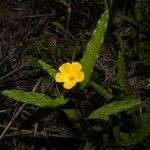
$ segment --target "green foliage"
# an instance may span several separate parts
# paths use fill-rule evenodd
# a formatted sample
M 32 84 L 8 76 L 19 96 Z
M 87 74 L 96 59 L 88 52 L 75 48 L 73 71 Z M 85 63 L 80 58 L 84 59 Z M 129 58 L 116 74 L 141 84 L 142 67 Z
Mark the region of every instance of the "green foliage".
M 100 51 L 101 53 L 101 48 L 105 37 L 105 33 L 107 29 L 109 17 L 108 10 L 106 10 L 102 15 L 100 19 L 97 24 L 96 28 L 93 33 L 92 37 L 88 43 L 86 47 L 86 49 L 83 55 L 83 58 L 81 59 L 81 63 L 83 67 L 83 70 L 85 74 L 85 78 L 83 82 L 81 84 L 81 89 L 85 89 L 84 88 L 89 81 L 90 79 L 91 74 L 93 70 L 97 57 L 98 58 Z
M 118 77 L 117 75 L 118 82 L 120 87 L 123 88 L 125 87 L 125 62 L 123 54 L 124 53 L 119 51 L 118 62 Z
M 5 90 L 1 92 L 3 93 L 2 94 L 8 97 L 17 101 L 18 101 L 29 104 L 35 105 L 40 107 L 44 107 L 55 108 L 59 106 L 63 105 L 67 103 L 67 100 L 62 96 L 58 97 L 54 99 L 50 97 L 45 94 L 33 92 L 26 92 L 22 90 Z
M 115 140 L 115 143 L 118 143 L 119 141 L 119 132 L 120 134 L 119 130 L 119 126 L 114 126 L 112 129 Z
M 58 2 L 59 2 L 65 6 L 68 6 L 69 4 L 67 0 L 58 0 Z
M 116 15 L 120 18 L 123 19 L 123 20 L 128 22 L 134 25 L 136 25 L 136 24 L 135 20 L 130 17 L 117 13 Z
M 56 21 L 52 22 L 52 25 L 63 31 L 65 30 L 64 26 L 60 23 Z
M 123 139 L 123 144 L 125 141 L 125 144 L 130 145 L 134 145 L 143 141 L 144 139 L 145 138 L 150 135 L 150 114 L 143 114 L 142 117 L 142 125 L 141 129 L 136 129 L 136 131 L 131 133 L 130 137 L 128 133 L 120 132 L 120 138 Z
M 102 127 L 101 129 L 100 125 L 95 125 L 91 126 L 91 128 L 92 130 L 97 132 L 102 131 Z
M 105 89 L 100 85 L 96 83 L 91 81 L 90 84 L 98 93 L 106 99 L 109 100 L 113 98 L 113 95 L 106 89 Z
M 141 103 L 141 101 L 139 99 L 132 97 L 131 98 L 127 97 L 126 100 L 122 101 L 116 101 L 109 104 L 107 104 L 97 109 L 91 113 L 88 117 L 88 119 L 101 119 L 107 121 L 109 120 L 109 116 L 123 111 L 128 110 L 140 105 Z
M 142 19 L 142 10 L 141 12 L 142 7 L 141 9 L 142 5 L 141 3 L 142 1 L 141 0 L 137 0 L 137 2 L 135 6 L 135 11 L 136 17 L 135 17 L 137 22 L 140 22 Z
M 79 120 L 79 113 L 74 109 L 63 109 L 63 110 L 67 115 L 69 119 L 75 120 Z
M 39 63 L 43 68 L 51 77 L 55 79 L 55 78 L 57 71 L 48 64 L 41 60 L 38 61 Z
M 126 45 L 124 44 L 126 44 L 123 39 L 119 34 L 120 33 L 115 32 L 114 34 L 118 41 L 119 42 L 121 51 L 124 51 L 126 49 Z
M 93 146 L 93 144 L 87 141 L 82 150 L 95 150 L 95 146 Z

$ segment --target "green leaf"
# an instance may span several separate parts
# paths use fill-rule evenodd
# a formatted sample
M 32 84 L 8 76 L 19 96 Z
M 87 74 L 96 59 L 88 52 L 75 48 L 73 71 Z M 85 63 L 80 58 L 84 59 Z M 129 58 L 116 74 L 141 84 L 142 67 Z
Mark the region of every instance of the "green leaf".
M 57 1 L 63 4 L 63 5 L 68 7 L 69 4 L 67 0 L 59 0 Z
M 119 135 L 120 131 L 119 133 L 120 129 L 119 131 L 119 126 L 114 126 L 112 129 L 115 141 L 115 143 L 118 143 L 119 141 Z
M 38 61 L 39 63 L 43 68 L 51 77 L 55 79 L 55 78 L 57 71 L 48 64 L 41 60 Z
M 95 150 L 95 146 L 93 146 L 93 144 L 87 141 L 82 150 Z
M 123 88 L 125 87 L 125 62 L 124 58 L 123 53 L 119 51 L 118 64 L 118 78 L 117 76 L 118 82 L 120 87 Z
M 124 142 L 129 145 L 134 144 L 131 140 L 131 139 L 128 133 L 120 132 L 120 135 L 119 133 L 121 140 L 122 138 Z
M 129 22 L 130 23 L 134 24 L 132 25 L 137 25 L 135 21 L 135 20 L 130 17 L 117 13 L 116 12 L 116 16 L 117 16 L 122 19 Z
M 120 139 L 124 140 L 122 142 L 122 143 L 128 145 L 134 145 L 139 143 L 143 141 L 144 139 L 145 138 L 150 135 L 150 125 L 149 127 L 150 123 L 150 114 L 146 113 L 148 114 L 143 114 L 142 117 L 142 125 L 141 129 L 137 129 L 129 135 L 128 133 L 121 132 L 119 133 Z
M 105 89 L 100 85 L 96 83 L 91 81 L 90 84 L 98 93 L 106 99 L 109 100 L 113 98 L 113 95 L 106 89 Z
M 126 49 L 126 45 L 123 39 L 118 32 L 114 32 L 114 34 L 116 37 L 120 45 L 120 49 L 122 50 Z
M 132 132 L 131 137 L 132 140 L 134 144 L 136 144 L 143 141 L 144 139 L 145 138 L 150 135 L 150 114 L 146 113 L 148 114 L 143 114 L 142 117 L 142 126 L 140 130 L 139 128 L 136 132 Z
M 65 30 L 64 26 L 60 23 L 56 21 L 53 21 L 52 24 L 53 25 L 59 29 L 63 31 Z
M 91 126 L 91 128 L 92 130 L 97 132 L 102 131 L 102 127 L 101 129 L 100 125 L 95 125 Z
M 50 97 L 45 94 L 33 92 L 26 92 L 22 90 L 6 90 L 2 91 L 2 94 L 8 97 L 17 101 L 18 101 L 29 104 L 35 105 L 41 107 L 46 107 L 55 108 L 59 106 L 63 105 L 67 103 L 67 100 L 62 96 L 58 97 L 55 99 L 54 99 Z
M 70 119 L 77 120 L 79 120 L 79 113 L 74 109 L 63 109 L 63 110 L 67 115 Z
M 81 82 L 80 87 L 80 89 L 84 89 L 84 88 L 89 81 L 90 79 L 91 74 L 93 70 L 97 57 L 98 58 L 100 51 L 101 53 L 101 48 L 105 37 L 105 33 L 107 29 L 109 17 L 108 10 L 106 10 L 102 15 L 100 19 L 97 24 L 96 28 L 93 33 L 92 37 L 88 43 L 86 47 L 86 49 L 80 62 L 81 62 L 83 69 L 84 75 L 85 73 L 85 78 L 83 82 Z
M 88 117 L 88 119 L 101 119 L 107 121 L 109 120 L 109 116 L 112 115 L 113 115 L 120 112 L 131 109 L 141 104 L 141 101 L 139 99 L 133 98 L 128 98 L 127 100 L 121 101 L 116 101 L 109 104 L 107 104 L 97 109 L 91 113 Z

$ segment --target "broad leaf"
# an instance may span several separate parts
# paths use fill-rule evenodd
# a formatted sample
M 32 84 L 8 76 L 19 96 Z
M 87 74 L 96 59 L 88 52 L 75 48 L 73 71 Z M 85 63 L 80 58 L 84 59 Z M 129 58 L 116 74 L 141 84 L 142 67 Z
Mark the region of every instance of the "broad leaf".
M 106 89 L 105 89 L 100 85 L 94 82 L 90 82 L 90 85 L 102 96 L 106 99 L 109 100 L 113 98 L 113 95 Z
M 81 82 L 81 86 L 80 89 L 84 89 L 84 88 L 89 81 L 90 79 L 91 74 L 93 70 L 96 60 L 98 57 L 101 51 L 101 48 L 105 37 L 105 33 L 107 29 L 109 17 L 108 10 L 106 10 L 102 15 L 100 19 L 97 24 L 96 28 L 93 33 L 92 37 L 88 43 L 86 47 L 86 49 L 81 60 L 82 68 L 83 66 L 83 71 L 85 75 L 85 78 L 83 82 Z
M 41 60 L 38 61 L 39 63 L 43 68 L 51 77 L 55 79 L 55 78 L 57 71 L 48 64 Z
M 131 109 L 141 104 L 141 101 L 139 99 L 133 98 L 128 98 L 127 100 L 121 101 L 116 101 L 109 104 L 103 106 L 97 109 L 91 113 L 88 117 L 88 119 L 101 119 L 107 121 L 109 120 L 109 116 L 112 115 L 113 115 L 120 112 Z
M 41 107 L 46 107 L 55 108 L 59 106 L 63 105 L 67 103 L 67 99 L 66 101 L 63 96 L 57 97 L 59 98 L 54 99 L 50 97 L 45 94 L 34 92 L 26 92 L 22 90 L 5 90 L 1 92 L 3 93 L 2 94 L 8 97 L 17 101 L 18 101 L 29 104 L 35 105 Z
M 119 52 L 118 63 L 118 82 L 120 87 L 123 88 L 125 87 L 125 62 L 124 57 L 122 52 Z

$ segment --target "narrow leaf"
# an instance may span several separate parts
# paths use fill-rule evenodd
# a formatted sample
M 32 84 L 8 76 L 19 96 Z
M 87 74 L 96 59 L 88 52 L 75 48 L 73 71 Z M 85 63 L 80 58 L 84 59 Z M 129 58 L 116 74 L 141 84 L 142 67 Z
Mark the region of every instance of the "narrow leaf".
M 93 146 L 93 144 L 87 141 L 82 150 L 95 150 L 95 146 Z
M 105 89 L 100 85 L 96 83 L 91 81 L 90 84 L 98 93 L 106 99 L 109 100 L 113 98 L 113 95 L 106 89 Z
M 119 51 L 118 62 L 118 82 L 120 87 L 123 88 L 125 87 L 125 62 L 124 58 L 123 53 Z
M 53 25 L 59 29 L 63 31 L 65 30 L 64 26 L 60 23 L 56 21 L 53 21 L 52 24 Z
M 130 145 L 134 145 L 140 143 L 147 137 L 150 135 L 150 114 L 146 113 L 147 114 L 143 114 L 142 117 L 142 125 L 141 129 L 135 129 L 135 131 L 130 133 L 130 135 L 127 133 L 121 132 L 119 133 L 120 139 L 124 140 L 123 141 L 123 144 Z
M 75 120 L 78 120 L 79 118 L 79 113 L 74 109 L 63 109 L 63 111 L 67 114 L 68 118 Z
M 17 101 L 18 101 L 29 104 L 35 105 L 41 107 L 46 107 L 55 108 L 59 106 L 63 105 L 67 103 L 67 99 L 66 101 L 63 96 L 57 97 L 59 98 L 54 99 L 50 97 L 45 94 L 34 92 L 26 92 L 22 90 L 5 90 L 1 92 L 3 93 L 2 94 L 8 97 Z
M 120 45 L 121 50 L 122 50 L 126 49 L 126 45 L 123 39 L 118 32 L 114 32 L 114 34 L 118 41 Z
M 68 4 L 67 0 L 59 0 L 57 1 L 63 4 L 63 5 L 68 7 L 69 3 Z
M 109 116 L 112 115 L 113 115 L 120 112 L 131 109 L 141 104 L 141 101 L 139 99 L 133 98 L 128 98 L 127 100 L 121 101 L 116 101 L 109 104 L 103 106 L 99 108 L 94 111 L 89 115 L 88 119 L 101 119 L 107 121 L 109 120 Z
M 100 51 L 101 53 L 101 48 L 105 37 L 105 33 L 107 29 L 109 17 L 108 10 L 106 10 L 102 15 L 100 19 L 97 24 L 96 28 L 93 33 L 92 37 L 88 43 L 86 47 L 86 49 L 81 60 L 81 63 L 83 67 L 84 75 L 85 73 L 85 78 L 83 82 L 81 82 L 81 84 L 80 89 L 84 89 L 84 88 L 89 81 L 90 79 L 91 74 L 93 70 L 97 57 L 98 58 Z
M 135 20 L 130 17 L 117 13 L 116 12 L 116 16 L 117 16 L 122 19 L 129 22 L 130 23 L 134 24 L 132 25 L 137 25 Z
M 56 76 L 57 71 L 48 64 L 41 60 L 38 61 L 39 63 L 43 68 L 51 77 L 55 79 L 55 74 Z
M 119 135 L 122 140 L 129 145 L 130 145 L 134 142 L 132 142 L 130 137 L 128 133 L 120 132 L 120 134 Z
M 150 114 L 148 113 L 146 113 L 142 115 L 142 125 L 141 129 L 136 130 L 136 132 L 131 133 L 131 138 L 134 144 L 135 143 L 136 144 L 143 141 L 144 139 L 145 138 L 150 135 Z

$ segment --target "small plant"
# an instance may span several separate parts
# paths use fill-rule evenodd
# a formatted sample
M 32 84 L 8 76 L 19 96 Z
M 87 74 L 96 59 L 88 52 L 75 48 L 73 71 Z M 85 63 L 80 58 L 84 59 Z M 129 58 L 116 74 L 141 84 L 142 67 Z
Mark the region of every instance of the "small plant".
M 58 107 L 67 115 L 69 119 L 77 122 L 83 130 L 81 136 L 84 135 L 84 142 L 89 141 L 91 136 L 96 132 L 100 135 L 104 142 L 103 145 L 105 145 L 105 143 L 109 138 L 107 140 L 108 134 L 104 130 L 102 133 L 102 127 L 99 123 L 103 122 L 107 126 L 111 126 L 111 127 L 112 133 L 115 139 L 115 144 L 124 144 L 133 145 L 142 140 L 147 136 L 146 132 L 149 132 L 150 132 L 148 126 L 146 131 L 142 128 L 132 133 L 131 137 L 126 133 L 122 132 L 120 128 L 115 127 L 111 125 L 111 121 L 115 118 L 121 119 L 121 113 L 131 114 L 135 112 L 139 108 L 144 106 L 140 99 L 131 94 L 133 92 L 128 92 L 128 95 L 124 94 L 124 90 L 126 89 L 125 76 L 125 59 L 122 51 L 119 51 L 118 56 L 118 68 L 117 83 L 116 83 L 108 88 L 104 86 L 97 83 L 91 78 L 94 72 L 94 67 L 97 59 L 100 55 L 101 51 L 101 48 L 105 38 L 105 34 L 107 31 L 109 20 L 109 12 L 110 11 L 106 10 L 98 21 L 97 25 L 94 31 L 90 40 L 87 44 L 85 51 L 84 51 L 82 59 L 77 62 L 64 62 L 59 68 L 57 73 L 57 68 L 53 68 L 52 66 L 41 60 L 38 61 L 44 70 L 57 82 L 63 83 L 64 91 L 54 98 L 50 97 L 45 94 L 34 92 L 27 92 L 20 90 L 6 90 L 2 91 L 2 94 L 10 98 L 27 104 L 31 104 L 36 106 L 49 108 L 54 111 L 58 109 Z M 71 100 L 68 93 L 74 93 L 80 97 L 80 96 L 84 99 L 83 95 L 89 87 L 94 91 L 100 94 L 99 95 L 105 99 L 105 102 L 99 107 L 92 109 L 89 113 L 84 116 L 75 106 L 75 104 L 73 108 L 68 108 L 66 104 L 68 104 Z M 90 142 L 86 142 L 84 149 L 96 149 Z M 122 95 L 118 98 L 112 91 L 113 88 L 118 90 Z M 132 137 L 134 137 L 143 132 L 143 136 L 133 141 Z M 148 116 L 142 116 L 142 124 L 145 120 L 149 122 Z M 81 106 L 80 99 L 78 99 L 78 105 Z M 91 100 L 91 96 L 87 93 L 89 100 Z M 91 123 L 93 121 L 95 126 Z M 58 84 L 58 86 L 62 86 Z

